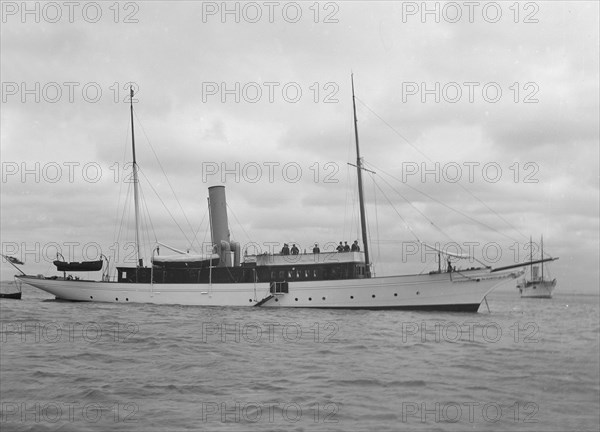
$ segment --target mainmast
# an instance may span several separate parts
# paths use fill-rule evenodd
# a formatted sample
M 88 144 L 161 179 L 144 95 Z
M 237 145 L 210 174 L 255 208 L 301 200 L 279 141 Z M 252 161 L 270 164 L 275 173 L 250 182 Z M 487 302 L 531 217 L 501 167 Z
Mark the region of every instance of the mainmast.
M 140 256 L 140 244 L 139 221 L 139 203 L 138 180 L 138 169 L 136 160 L 134 128 L 133 109 L 133 100 L 134 92 L 132 87 L 130 87 L 130 108 L 131 122 L 132 144 L 132 154 L 133 160 L 132 164 L 133 168 L 134 197 L 135 215 L 135 239 L 136 249 L 137 267 L 143 267 L 143 260 Z
M 541 253 L 540 258 L 543 259 L 543 234 L 541 237 Z M 542 262 L 541 267 L 541 279 L 543 282 L 544 278 L 544 266 Z
M 364 247 L 366 270 L 366 277 L 371 277 L 368 242 L 368 238 L 367 234 L 364 201 L 362 178 L 362 161 L 360 156 L 359 143 L 355 99 L 354 91 L 353 74 L 351 74 L 353 111 L 354 119 L 354 125 L 356 149 L 357 160 L 356 164 L 357 170 L 359 201 L 360 213 L 362 237 Z

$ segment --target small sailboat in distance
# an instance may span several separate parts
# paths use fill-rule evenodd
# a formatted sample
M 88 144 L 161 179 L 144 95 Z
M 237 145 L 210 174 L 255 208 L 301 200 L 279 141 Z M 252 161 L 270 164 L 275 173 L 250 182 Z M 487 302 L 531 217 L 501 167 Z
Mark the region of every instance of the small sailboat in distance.
M 552 258 L 541 262 L 533 262 L 533 244 L 530 237 L 530 275 L 528 280 L 526 276 L 516 285 L 520 292 L 521 298 L 552 298 L 557 282 L 556 278 L 550 280 L 544 278 L 544 264 L 545 262 L 557 260 L 559 258 Z M 543 261 L 544 252 L 543 251 L 543 235 L 540 242 L 540 257 Z M 539 263 L 539 265 L 533 265 Z

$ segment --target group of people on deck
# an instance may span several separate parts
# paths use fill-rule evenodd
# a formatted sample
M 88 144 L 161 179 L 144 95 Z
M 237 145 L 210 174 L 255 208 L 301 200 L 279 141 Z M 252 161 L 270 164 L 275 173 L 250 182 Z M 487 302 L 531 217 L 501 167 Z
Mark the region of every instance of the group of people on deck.
M 297 255 L 299 254 L 299 250 L 297 246 L 294 243 L 291 249 L 289 247 L 287 243 L 284 243 L 284 245 L 281 251 L 281 254 L 284 255 L 290 255 L 290 251 L 292 255 Z
M 355 240 L 351 247 L 346 240 L 343 245 L 341 241 L 340 242 L 336 249 L 337 252 L 359 252 L 360 248 L 358 244 L 358 240 Z M 285 243 L 281 251 L 281 255 L 298 255 L 299 251 L 298 247 L 293 243 L 291 250 L 287 243 Z M 314 244 L 313 250 L 313 254 L 317 254 L 321 252 L 317 242 Z
M 348 252 L 353 251 L 351 252 L 356 252 L 360 251 L 360 248 L 356 239 L 352 245 L 352 246 L 347 245 L 349 244 L 345 241 L 343 246 L 341 240 L 340 242 L 336 249 L 337 252 Z

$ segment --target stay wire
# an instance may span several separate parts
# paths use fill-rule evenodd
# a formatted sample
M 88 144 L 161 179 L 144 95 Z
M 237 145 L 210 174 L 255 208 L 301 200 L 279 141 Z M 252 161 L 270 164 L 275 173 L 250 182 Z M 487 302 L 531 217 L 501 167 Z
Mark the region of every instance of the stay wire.
M 139 119 L 135 110 L 134 111 L 135 116 L 145 136 L 149 146 L 152 151 L 155 158 L 162 172 L 179 207 L 192 233 L 195 232 L 188 218 L 186 213 L 183 208 L 167 175 L 153 146 L 152 145 L 150 140 L 141 121 Z M 184 235 L 188 241 L 187 236 Z
M 414 236 L 417 241 L 417 242 L 421 243 L 421 241 L 419 238 L 407 222 L 398 211 L 392 203 L 391 201 L 383 191 L 377 182 L 374 181 L 375 186 L 376 186 L 398 216 L 403 222 L 412 235 Z
M 445 207 L 446 208 L 461 215 L 462 216 L 488 229 L 499 234 L 516 242 L 518 242 L 518 240 L 511 236 L 485 223 L 478 220 L 459 210 L 452 207 L 451 206 L 412 186 L 407 183 L 403 183 L 397 178 L 372 164 L 368 164 L 379 171 L 383 173 L 395 180 L 403 184 L 414 191 Z
M 453 242 L 459 244 L 451 236 L 440 227 L 436 223 L 417 207 L 407 198 L 396 189 L 384 178 L 380 177 L 383 182 L 394 192 L 399 196 L 409 205 L 416 211 L 436 229 L 450 240 Z M 379 168 L 378 171 L 382 171 Z M 374 167 L 373 165 L 369 165 Z
M 138 167 L 138 172 L 141 173 L 146 180 L 148 184 L 159 200 L 173 221 L 180 231 L 184 237 L 187 243 L 191 242 L 185 232 L 179 224 L 174 216 L 169 209 L 156 190 L 148 179 L 143 171 Z
M 433 160 L 430 158 L 417 147 L 414 145 L 405 137 L 391 125 L 381 117 L 374 111 L 365 103 L 357 97 L 355 98 L 376 117 L 387 126 L 410 146 L 416 151 L 429 161 L 433 163 Z M 515 231 L 524 238 L 527 239 L 528 237 L 519 230 L 487 204 L 464 186 L 461 183 L 457 182 L 458 186 L 478 201 L 483 205 L 490 211 L 500 219 L 509 227 Z M 509 238 L 514 241 L 518 241 L 512 237 L 501 233 Z
M 250 242 L 253 242 L 251 237 L 250 237 L 237 217 L 236 213 L 233 210 L 229 204 L 227 204 L 227 207 L 239 226 L 246 237 Z

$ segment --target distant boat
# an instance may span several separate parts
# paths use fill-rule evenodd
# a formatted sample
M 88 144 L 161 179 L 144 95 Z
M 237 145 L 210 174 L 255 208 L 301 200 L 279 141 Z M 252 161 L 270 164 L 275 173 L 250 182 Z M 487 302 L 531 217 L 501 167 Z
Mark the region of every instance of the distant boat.
M 0 298 L 9 299 L 22 299 L 22 282 L 16 278 L 15 282 L 9 282 L 6 284 L 0 284 Z M 23 274 L 25 274 L 15 265 L 23 265 L 24 263 L 20 260 L 14 257 L 5 255 L 0 255 L 10 264 L 18 270 Z
M 208 306 L 240 306 L 263 307 L 375 309 L 404 309 L 476 312 L 485 298 L 496 286 L 521 276 L 526 262 L 493 269 L 489 266 L 464 268 L 449 265 L 447 270 L 438 269 L 425 274 L 419 274 L 376 277 L 372 276 L 368 245 L 362 182 L 362 162 L 359 149 L 354 87 L 352 82 L 354 125 L 361 229 L 364 251 L 357 247 L 349 251 L 300 254 L 283 250 L 277 254 L 242 255 L 239 243 L 230 239 L 224 185 L 209 187 L 209 212 L 213 250 L 209 254 L 195 255 L 170 248 L 180 255 L 160 256 L 158 245 L 153 251 L 149 267 L 145 265 L 140 253 L 138 185 L 133 119 L 133 104 L 130 105 L 133 165 L 133 183 L 135 212 L 136 266 L 117 267 L 116 281 L 110 279 L 107 265 L 101 281 L 87 280 L 65 276 L 68 271 L 95 269 L 100 270 L 98 263 L 72 263 L 56 262 L 58 269 L 65 272 L 64 276 L 42 277 L 23 275 L 17 277 L 25 283 L 55 295 L 58 299 L 95 302 L 172 304 Z M 130 90 L 132 102 L 134 93 Z
M 0 292 L 0 298 L 7 299 L 17 299 L 17 300 L 22 298 L 22 292 L 20 288 L 20 284 L 16 286 L 18 291 L 4 292 L 4 287 Z
M 526 276 L 516 285 L 519 290 L 522 298 L 552 298 L 553 292 L 557 283 L 557 279 L 544 279 L 544 262 L 539 263 L 540 265 L 534 265 L 533 256 L 533 245 L 530 238 L 530 275 L 528 280 Z M 543 259 L 543 236 L 540 243 L 540 258 Z M 559 258 L 553 258 L 550 260 L 556 260 Z

